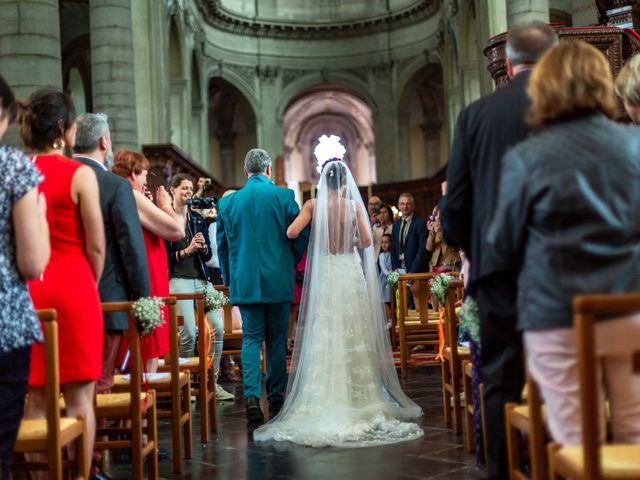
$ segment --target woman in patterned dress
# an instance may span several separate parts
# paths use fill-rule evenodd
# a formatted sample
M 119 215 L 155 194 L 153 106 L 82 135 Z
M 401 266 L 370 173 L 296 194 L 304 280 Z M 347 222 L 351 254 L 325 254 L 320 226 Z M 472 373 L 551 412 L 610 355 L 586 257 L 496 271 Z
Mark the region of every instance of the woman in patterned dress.
M 42 334 L 28 292 L 26 280 L 40 277 L 50 257 L 49 232 L 46 217 L 46 205 L 44 197 L 38 194 L 37 187 L 42 181 L 42 176 L 22 152 L 9 146 L 1 146 L 0 151 L 0 478 L 4 480 L 10 478 L 10 462 L 13 448 L 23 412 L 24 398 L 27 389 L 32 342 L 42 341 Z M 5 80 L 0 75 L 0 140 L 15 116 L 16 106 L 14 95 Z

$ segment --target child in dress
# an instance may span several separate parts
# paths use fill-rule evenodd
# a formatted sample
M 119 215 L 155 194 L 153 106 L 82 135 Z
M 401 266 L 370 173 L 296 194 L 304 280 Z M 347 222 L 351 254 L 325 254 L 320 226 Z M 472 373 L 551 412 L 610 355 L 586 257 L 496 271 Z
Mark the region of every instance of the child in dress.
M 385 307 L 387 317 L 387 321 L 391 319 L 390 293 L 390 288 L 387 282 L 387 277 L 392 270 L 391 256 L 392 238 L 390 234 L 384 234 L 381 239 L 381 250 L 378 259 L 378 264 L 380 272 L 379 275 L 379 279 L 382 297 Z

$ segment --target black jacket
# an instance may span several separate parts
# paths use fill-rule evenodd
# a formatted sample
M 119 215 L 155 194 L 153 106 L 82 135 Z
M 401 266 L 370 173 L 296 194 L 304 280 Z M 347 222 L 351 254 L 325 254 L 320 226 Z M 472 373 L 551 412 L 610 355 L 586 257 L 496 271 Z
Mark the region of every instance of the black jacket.
M 471 263 L 470 282 L 494 272 L 483 261 L 483 255 L 487 248 L 486 233 L 492 219 L 498 197 L 498 187 L 502 156 L 508 149 L 526 138 L 532 130 L 524 122 L 525 112 L 529 105 L 529 99 L 525 89 L 531 72 L 525 71 L 513 78 L 507 86 L 471 104 L 460 113 L 457 121 L 447 173 L 447 193 L 441 206 L 442 225 L 446 243 L 463 249 Z
M 426 222 L 414 213 L 406 235 L 406 239 L 404 249 L 405 262 L 407 273 L 428 272 L 428 265 L 431 255 L 426 249 L 427 235 Z M 400 232 L 402 220 L 397 220 L 393 223 L 392 234 L 392 249 L 391 253 L 392 267 L 394 269 L 400 268 L 399 250 Z
M 206 252 L 198 252 L 197 256 L 199 268 L 202 275 L 202 280 L 207 280 L 209 271 L 205 264 L 212 256 L 211 241 L 210 241 L 208 225 L 202 216 L 193 210 L 189 210 L 188 215 L 188 219 L 186 227 L 191 234 L 191 238 L 199 232 L 203 234 L 207 248 Z M 178 245 L 183 241 L 177 242 L 173 242 L 165 240 L 165 246 L 167 253 L 169 265 L 169 278 L 173 278 L 174 274 L 173 270 L 177 262 L 176 254 L 179 250 Z
M 121 177 L 106 171 L 93 160 L 80 156 L 74 156 L 74 159 L 92 168 L 96 174 L 100 193 L 100 202 L 104 223 L 106 245 L 105 264 L 99 284 L 99 294 L 102 302 L 135 300 L 150 295 L 150 286 L 146 250 L 140 222 L 130 182 Z M 128 328 L 128 316 L 126 312 L 104 314 L 104 330 L 124 330 Z
M 487 268 L 501 270 L 514 267 L 519 269 L 518 325 L 520 329 L 538 329 L 570 327 L 572 323 L 572 297 L 581 293 L 620 293 L 640 290 L 640 149 L 640 128 L 614 123 L 599 113 L 558 124 L 520 144 L 505 155 L 500 185 L 500 193 L 494 219 L 486 236 L 488 249 L 486 257 Z

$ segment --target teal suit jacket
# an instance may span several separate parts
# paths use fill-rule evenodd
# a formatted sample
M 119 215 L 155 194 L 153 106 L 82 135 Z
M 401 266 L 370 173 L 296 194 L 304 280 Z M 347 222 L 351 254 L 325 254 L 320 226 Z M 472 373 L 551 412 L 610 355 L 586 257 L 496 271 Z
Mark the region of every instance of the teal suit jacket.
M 298 239 L 293 241 L 288 239 L 286 235 L 287 228 L 299 213 L 299 207 L 295 201 L 293 191 L 274 185 L 265 175 L 252 175 L 242 189 L 220 200 L 218 205 L 217 232 L 218 256 L 223 277 L 230 290 L 230 302 L 235 305 L 259 303 L 271 303 L 290 302 L 293 298 L 294 267 L 307 246 L 309 235 L 309 228 L 305 229 Z

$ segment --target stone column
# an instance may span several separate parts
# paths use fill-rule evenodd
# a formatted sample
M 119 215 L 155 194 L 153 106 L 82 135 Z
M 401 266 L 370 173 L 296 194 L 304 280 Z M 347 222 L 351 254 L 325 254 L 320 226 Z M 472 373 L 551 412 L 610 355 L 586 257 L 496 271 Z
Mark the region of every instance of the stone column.
M 58 0 L 1 0 L 0 5 L 0 71 L 19 98 L 25 99 L 36 90 L 46 86 L 62 88 L 61 55 Z M 20 140 L 17 128 L 12 127 L 3 139 L 3 143 L 19 145 Z
M 549 22 L 549 0 L 508 0 L 507 7 L 507 22 L 509 28 L 513 26 L 537 20 L 547 23 Z
M 91 48 L 93 99 L 94 112 L 105 112 L 109 117 L 114 150 L 121 148 L 138 149 L 136 104 L 133 59 L 133 47 L 131 21 L 131 0 L 90 0 Z
M 282 141 L 283 134 L 282 129 L 282 119 L 278 118 L 277 111 L 279 95 L 279 91 L 277 79 L 279 72 L 278 68 L 268 67 L 259 67 L 258 73 L 261 108 L 259 112 L 255 112 L 257 119 L 257 135 L 258 147 L 267 151 L 273 162 L 280 155 L 282 155 L 284 149 Z

